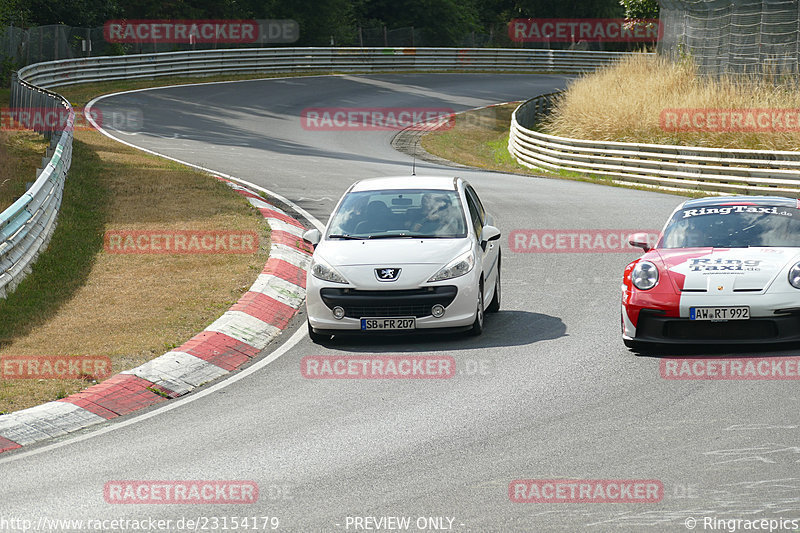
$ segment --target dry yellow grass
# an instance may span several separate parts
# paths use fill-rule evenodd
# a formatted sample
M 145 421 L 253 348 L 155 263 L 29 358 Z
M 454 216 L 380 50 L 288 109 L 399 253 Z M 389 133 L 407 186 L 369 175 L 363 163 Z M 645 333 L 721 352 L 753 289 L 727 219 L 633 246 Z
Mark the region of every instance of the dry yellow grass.
M 542 130 L 555 135 L 596 140 L 686 145 L 748 149 L 787 150 L 800 150 L 800 127 L 791 132 L 736 132 L 730 131 L 674 132 L 664 131 L 659 123 L 663 109 L 800 109 L 800 92 L 794 84 L 775 83 L 771 80 L 759 78 L 712 78 L 699 76 L 695 67 L 688 61 L 674 63 L 664 58 L 637 55 L 572 82 L 542 126 Z
M 98 249 L 86 278 L 73 295 L 46 316 L 19 327 L 9 338 L 0 339 L 0 355 L 82 355 L 111 357 L 113 373 L 134 367 L 183 343 L 218 317 L 247 290 L 267 261 L 268 229 L 262 217 L 244 199 L 213 178 L 126 147 L 92 131 L 76 132 L 76 140 L 97 156 L 94 170 L 108 193 L 108 204 L 95 206 L 106 213 L 105 230 L 168 230 L 172 229 L 257 231 L 262 237 L 258 253 L 252 254 L 148 255 L 110 254 Z M 92 384 L 81 380 L 0 380 L 0 413 L 14 411 L 63 397 Z M 84 155 L 81 163 L 86 165 L 89 158 Z

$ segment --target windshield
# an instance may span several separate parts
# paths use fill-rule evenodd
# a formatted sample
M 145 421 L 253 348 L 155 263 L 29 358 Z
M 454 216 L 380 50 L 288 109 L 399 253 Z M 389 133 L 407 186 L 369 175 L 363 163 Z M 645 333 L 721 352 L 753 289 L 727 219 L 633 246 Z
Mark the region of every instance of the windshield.
M 769 206 L 743 205 L 726 205 L 687 209 L 676 212 L 666 228 L 658 247 L 663 248 L 715 247 L 722 248 L 770 247 L 800 247 L 800 212 L 797 208 Z
M 441 238 L 462 238 L 466 236 L 466 225 L 462 205 L 457 191 L 433 190 L 411 190 L 386 190 L 351 192 L 345 198 L 331 220 L 328 238 L 358 238 L 362 239 L 416 237 Z

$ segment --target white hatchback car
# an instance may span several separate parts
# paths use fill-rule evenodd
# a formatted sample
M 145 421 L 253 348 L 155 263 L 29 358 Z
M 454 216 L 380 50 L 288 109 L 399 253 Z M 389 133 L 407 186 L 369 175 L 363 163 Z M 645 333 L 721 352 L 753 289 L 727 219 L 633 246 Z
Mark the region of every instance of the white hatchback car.
M 344 194 L 334 210 L 323 235 L 319 230 L 308 230 L 302 238 L 316 246 L 307 278 L 307 310 L 309 335 L 315 343 L 337 334 L 397 333 L 427 330 L 468 331 L 479 336 L 484 326 L 484 311 L 498 311 L 501 297 L 499 231 L 471 186 L 460 178 L 406 176 L 368 179 L 354 183 Z

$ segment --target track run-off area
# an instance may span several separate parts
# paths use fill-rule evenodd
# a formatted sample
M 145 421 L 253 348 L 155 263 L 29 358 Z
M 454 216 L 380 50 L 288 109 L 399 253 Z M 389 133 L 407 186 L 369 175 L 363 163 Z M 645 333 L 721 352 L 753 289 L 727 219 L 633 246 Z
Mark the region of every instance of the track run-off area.
M 337 339 L 323 346 L 312 343 L 305 332 L 305 314 L 252 365 L 226 379 L 181 398 L 88 431 L 0 456 L 0 514 L 7 519 L 72 519 L 86 522 L 108 520 L 170 520 L 170 531 L 193 529 L 186 521 L 222 518 L 257 517 L 259 530 L 336 532 L 341 531 L 686 531 L 695 519 L 695 531 L 710 531 L 703 518 L 800 520 L 800 449 L 798 445 L 798 397 L 793 380 L 672 380 L 661 377 L 659 357 L 637 356 L 624 347 L 620 335 L 620 289 L 623 267 L 637 256 L 636 252 L 516 253 L 507 239 L 516 230 L 561 230 L 565 233 L 659 229 L 682 196 L 581 182 L 451 168 L 416 159 L 417 175 L 460 175 L 472 184 L 502 231 L 503 299 L 500 313 L 487 315 L 484 335 L 474 338 L 461 335 Z M 328 131 L 304 128 L 300 116 L 309 108 L 447 108 L 460 111 L 501 102 L 521 100 L 566 86 L 566 76 L 494 74 L 394 74 L 302 77 L 180 86 L 122 93 L 95 102 L 103 114 L 140 112 L 137 129 L 108 129 L 108 133 L 127 143 L 243 180 L 279 194 L 311 217 L 303 223 L 325 222 L 340 196 L 353 181 L 374 176 L 411 175 L 412 158 L 390 147 L 395 131 Z M 457 371 L 451 379 L 309 379 L 301 373 L 302 357 L 325 355 L 412 355 L 453 356 Z M 237 481 L 259 487 L 257 503 L 109 504 L 109 482 L 182 480 Z M 515 480 L 635 480 L 659 482 L 658 502 L 513 502 L 508 489 Z M 795 347 L 693 352 L 723 357 L 800 355 Z

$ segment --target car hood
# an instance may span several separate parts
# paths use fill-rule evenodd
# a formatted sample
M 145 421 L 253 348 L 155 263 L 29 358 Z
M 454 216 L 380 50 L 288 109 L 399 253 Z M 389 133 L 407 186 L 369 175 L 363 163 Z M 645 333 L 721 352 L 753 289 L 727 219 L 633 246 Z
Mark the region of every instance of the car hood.
M 770 286 L 774 279 L 800 258 L 800 251 L 796 248 L 776 248 L 755 247 L 730 249 L 708 248 L 666 249 L 653 250 L 644 259 L 657 260 L 661 271 L 666 271 L 674 290 L 678 292 L 755 292 L 764 290 Z
M 444 265 L 462 253 L 468 250 L 470 246 L 469 240 L 465 238 L 457 239 L 421 239 L 403 238 L 399 239 L 351 240 L 327 240 L 319 244 L 314 252 L 334 267 L 364 265 L 380 267 L 389 267 L 413 264 L 429 264 Z
M 315 249 L 315 257 L 319 257 L 335 268 L 356 288 L 371 290 L 389 290 L 408 289 L 420 287 L 443 267 L 461 254 L 470 250 L 471 242 L 469 238 L 455 239 L 420 239 L 391 239 L 324 241 Z M 389 282 L 377 280 L 375 270 L 379 268 L 399 268 L 400 272 L 396 280 Z

